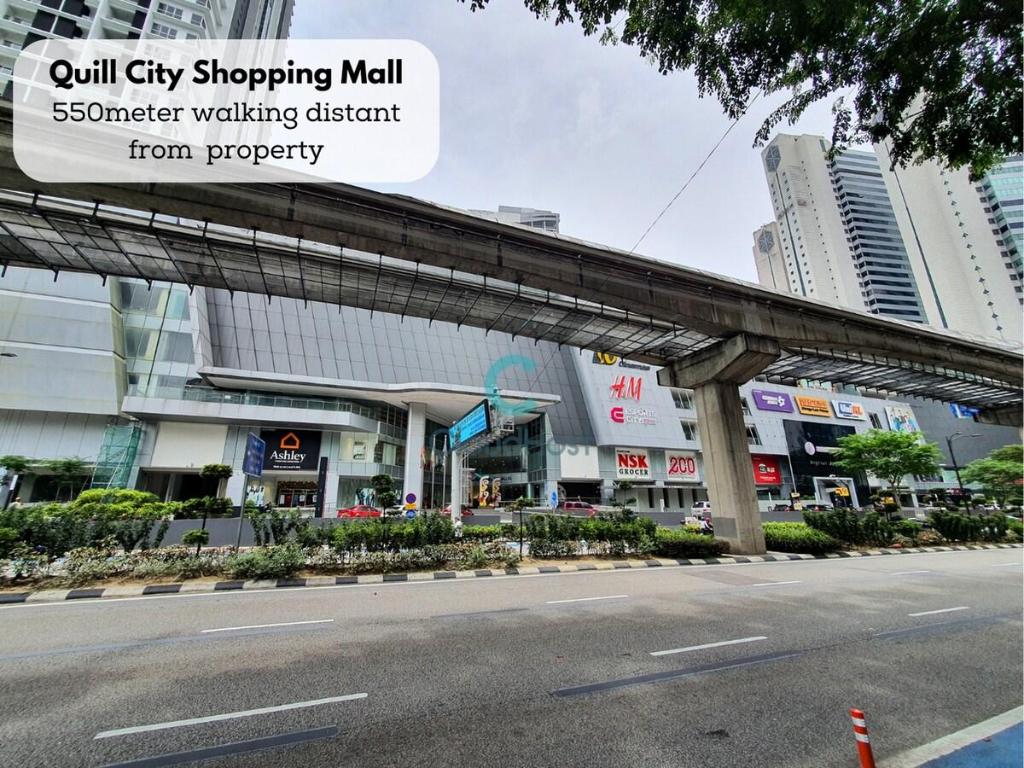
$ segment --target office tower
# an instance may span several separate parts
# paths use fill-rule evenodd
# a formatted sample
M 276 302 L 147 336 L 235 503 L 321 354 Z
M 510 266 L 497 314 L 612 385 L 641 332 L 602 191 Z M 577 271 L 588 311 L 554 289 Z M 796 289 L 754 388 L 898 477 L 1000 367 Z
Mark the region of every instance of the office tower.
M 1019 343 L 1022 334 L 1020 233 L 1022 220 L 1020 157 L 996 167 L 979 182 L 971 182 L 967 169 L 948 170 L 933 162 L 893 169 L 887 143 L 876 146 L 882 173 L 911 262 L 921 288 L 921 297 L 930 323 L 937 327 Z
M 919 322 L 927 320 L 876 157 L 872 152 L 849 150 L 829 158 L 830 145 L 821 137 L 806 135 L 796 136 L 780 134 L 761 152 L 776 219 L 774 230 L 763 227 L 755 233 L 755 253 L 760 283 L 771 287 L 898 319 Z
M 39 40 L 49 38 L 130 40 L 150 37 L 175 40 L 238 38 L 286 38 L 289 31 L 294 0 L 0 0 L 0 92 L 6 93 L 17 55 L 25 47 Z
M 785 256 L 782 250 L 782 240 L 778 224 L 773 221 L 765 224 L 753 233 L 754 243 L 753 251 L 758 278 L 760 284 L 773 290 L 800 293 L 799 288 L 794 286 L 790 281 Z
M 481 210 L 469 210 L 472 214 L 503 223 L 508 223 L 531 227 L 554 233 L 559 232 L 560 214 L 551 211 L 519 207 L 500 205 L 497 211 Z
M 1024 156 L 1016 154 L 989 172 L 976 187 L 984 209 L 988 213 L 993 235 L 999 248 L 1019 302 L 1024 305 L 1024 234 Z

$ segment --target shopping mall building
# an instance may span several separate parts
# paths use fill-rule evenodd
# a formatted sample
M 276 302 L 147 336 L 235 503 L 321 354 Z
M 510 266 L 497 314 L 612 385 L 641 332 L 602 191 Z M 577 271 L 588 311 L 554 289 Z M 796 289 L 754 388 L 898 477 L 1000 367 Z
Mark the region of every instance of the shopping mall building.
M 135 487 L 171 500 L 202 496 L 214 490 L 198 473 L 205 463 L 227 463 L 235 469 L 226 490 L 236 504 L 248 498 L 327 512 L 373 499 L 369 478 L 388 473 L 416 507 L 442 506 L 449 468 L 444 451 L 448 426 L 497 389 L 515 414 L 511 434 L 471 455 L 467 497 L 477 495 L 481 478 L 499 479 L 502 499 L 528 496 L 543 506 L 552 496 L 601 502 L 634 499 L 642 511 L 680 512 L 707 496 L 703 469 L 715 457 L 702 455 L 691 393 L 658 386 L 655 368 L 601 354 L 447 323 L 259 295 L 110 278 L 10 268 L 0 282 L 0 455 L 20 454 L 38 462 L 16 490 L 25 503 L 55 498 L 60 488 L 42 461 L 77 456 L 88 465 L 80 485 Z M 946 451 L 946 435 L 981 435 L 956 442 L 960 465 L 1001 445 L 1018 441 L 1017 431 L 956 419 L 946 405 L 896 402 L 826 389 L 797 389 L 755 381 L 743 386 L 752 472 L 765 507 L 788 499 L 795 489 L 803 499 L 833 500 L 836 487 L 847 486 L 855 504 L 865 504 L 869 493 L 866 479 L 846 477 L 831 466 L 830 450 L 842 435 L 871 428 L 912 429 L 917 424 Z M 249 433 L 267 441 L 262 478 L 246 481 L 241 471 Z M 942 477 L 919 479 L 919 485 L 956 485 L 951 470 Z

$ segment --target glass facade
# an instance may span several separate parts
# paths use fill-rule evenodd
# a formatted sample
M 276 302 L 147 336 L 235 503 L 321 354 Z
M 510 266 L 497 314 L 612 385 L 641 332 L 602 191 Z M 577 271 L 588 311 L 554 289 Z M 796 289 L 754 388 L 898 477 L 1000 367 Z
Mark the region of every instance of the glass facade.
M 977 189 L 979 193 L 999 248 L 1019 302 L 1024 305 L 1024 156 L 1018 155 L 1008 159 L 985 175 Z
M 837 155 L 831 162 L 830 171 L 837 203 L 867 310 L 872 313 L 925 323 L 925 316 L 907 254 L 875 154 L 870 152 L 846 151 Z

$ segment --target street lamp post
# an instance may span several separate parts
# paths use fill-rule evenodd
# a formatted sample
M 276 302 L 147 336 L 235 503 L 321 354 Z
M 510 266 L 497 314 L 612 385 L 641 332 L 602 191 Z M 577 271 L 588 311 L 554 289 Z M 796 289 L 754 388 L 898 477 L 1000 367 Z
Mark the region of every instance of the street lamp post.
M 961 500 L 965 503 L 965 509 L 968 508 L 965 499 L 964 501 L 965 492 L 964 486 L 961 478 L 960 471 L 953 448 L 953 443 L 956 439 L 965 437 L 974 438 L 982 436 L 978 434 L 965 434 L 960 432 L 956 432 L 951 435 L 945 437 L 950 457 L 956 477 L 960 493 Z

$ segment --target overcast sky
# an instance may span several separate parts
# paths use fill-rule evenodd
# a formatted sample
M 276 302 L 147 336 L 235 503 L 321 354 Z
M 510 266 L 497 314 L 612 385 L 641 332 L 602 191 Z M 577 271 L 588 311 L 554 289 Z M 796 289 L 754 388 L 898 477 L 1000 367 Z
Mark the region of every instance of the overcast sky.
M 474 13 L 455 0 L 296 0 L 291 34 L 293 38 L 410 38 L 429 46 L 439 61 L 441 77 L 441 147 L 439 161 L 430 174 L 417 183 L 377 187 L 459 207 L 495 209 L 500 203 L 559 211 L 562 233 L 628 250 L 729 126 L 715 99 L 697 99 L 695 80 L 686 72 L 662 76 L 631 47 L 601 45 L 596 38 L 585 38 L 579 28 L 536 19 L 519 0 L 493 0 L 487 11 Z M 636 251 L 640 254 L 755 281 L 751 232 L 773 217 L 758 150 L 752 147 L 754 133 L 775 102 L 759 101 L 739 123 L 695 180 Z M 830 104 L 819 104 L 788 132 L 831 135 Z

